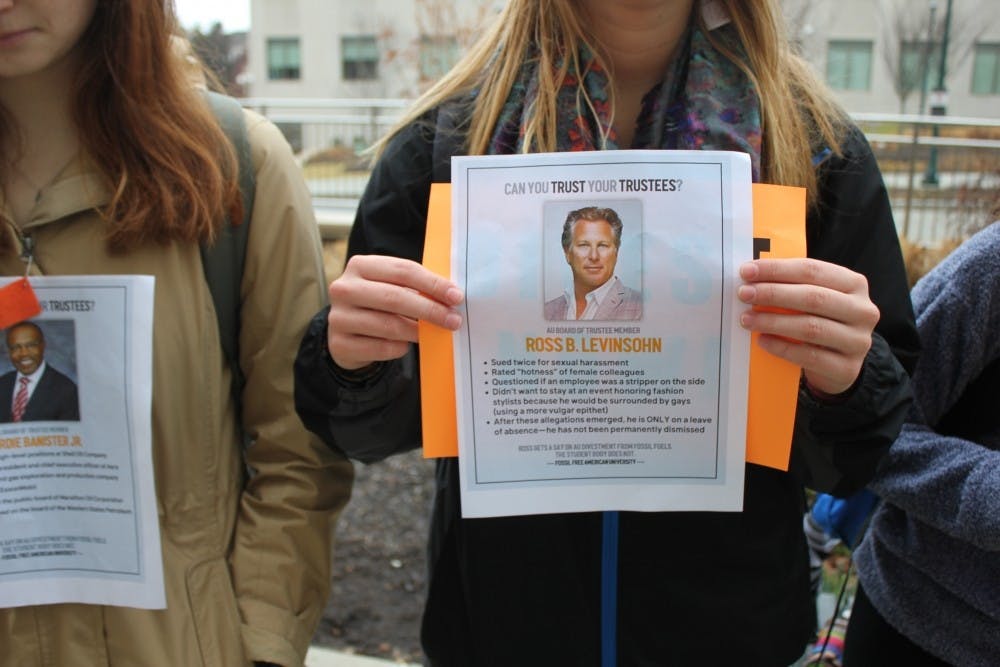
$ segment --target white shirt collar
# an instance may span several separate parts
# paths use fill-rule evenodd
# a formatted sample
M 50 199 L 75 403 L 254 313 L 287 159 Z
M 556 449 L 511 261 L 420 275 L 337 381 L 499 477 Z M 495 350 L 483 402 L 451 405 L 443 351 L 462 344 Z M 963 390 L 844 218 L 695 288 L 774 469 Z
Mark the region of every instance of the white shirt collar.
M 589 320 L 594 318 L 598 310 L 611 291 L 614 284 L 618 276 L 612 276 L 608 281 L 586 295 L 587 306 L 579 318 L 576 317 L 576 305 L 575 294 L 568 289 L 565 293 L 567 304 L 566 320 Z
M 700 8 L 702 14 L 702 18 L 708 30 L 712 31 L 731 22 L 731 18 L 727 9 L 719 0 L 702 0 Z

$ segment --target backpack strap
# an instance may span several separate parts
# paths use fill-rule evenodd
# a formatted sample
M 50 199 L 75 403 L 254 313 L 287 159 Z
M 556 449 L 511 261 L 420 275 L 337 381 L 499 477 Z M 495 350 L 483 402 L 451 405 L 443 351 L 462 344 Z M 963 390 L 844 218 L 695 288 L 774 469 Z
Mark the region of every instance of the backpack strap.
M 232 393 L 239 414 L 241 410 L 241 397 L 245 379 L 240 368 L 238 344 L 240 325 L 241 296 L 240 292 L 255 192 L 255 182 L 248 135 L 241 105 L 233 98 L 213 92 L 206 92 L 205 96 L 221 128 L 232 143 L 237 154 L 239 171 L 238 183 L 243 203 L 243 219 L 235 226 L 230 220 L 219 230 L 216 240 L 210 245 L 202 242 L 200 249 L 206 281 L 212 297 L 218 322 L 220 342 L 232 376 Z

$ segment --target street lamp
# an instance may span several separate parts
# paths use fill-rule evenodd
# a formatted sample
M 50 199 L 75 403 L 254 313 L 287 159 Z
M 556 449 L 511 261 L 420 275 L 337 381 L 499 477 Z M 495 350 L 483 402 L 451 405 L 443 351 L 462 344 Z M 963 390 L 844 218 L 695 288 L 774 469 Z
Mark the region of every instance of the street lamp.
M 923 116 L 925 107 L 927 94 L 927 79 L 931 46 L 933 40 L 935 20 L 938 5 L 937 0 L 930 0 L 928 5 L 929 15 L 926 40 L 920 45 L 920 52 L 918 62 L 918 74 L 920 86 L 919 105 L 917 111 L 918 116 Z M 906 193 L 903 226 L 903 236 L 909 239 L 909 226 L 916 168 L 917 151 L 921 125 L 918 119 L 913 122 L 912 139 L 909 154 L 908 183 Z M 906 75 L 901 69 L 900 77 Z
M 945 87 L 946 65 L 952 10 L 952 0 L 948 0 L 946 8 L 945 23 L 942 38 L 938 72 L 938 79 L 936 87 L 932 92 L 930 114 L 936 116 L 946 116 L 947 96 L 947 91 Z M 937 169 L 937 146 L 931 145 L 928 165 L 923 180 L 923 184 L 934 186 L 939 185 Z M 939 125 L 934 125 L 931 130 L 934 137 L 939 137 Z

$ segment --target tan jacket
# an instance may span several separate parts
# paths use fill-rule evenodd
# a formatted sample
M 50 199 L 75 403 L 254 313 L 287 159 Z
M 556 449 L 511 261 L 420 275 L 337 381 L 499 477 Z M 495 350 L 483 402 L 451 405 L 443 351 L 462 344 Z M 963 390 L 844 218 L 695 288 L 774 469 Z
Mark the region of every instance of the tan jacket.
M 82 163 L 71 166 L 44 191 L 23 231 L 34 237 L 36 275 L 151 274 L 156 278 L 153 347 L 153 455 L 168 609 L 157 611 L 83 605 L 53 605 L 0 610 L 0 667 L 244 666 L 261 659 L 290 667 L 301 665 L 329 592 L 332 525 L 349 496 L 353 477 L 352 465 L 305 431 L 293 408 L 292 362 L 308 319 L 325 303 L 318 234 L 308 192 L 284 138 L 272 124 L 247 111 L 246 116 L 257 182 L 242 291 L 240 354 L 246 381 L 243 402 L 243 426 L 255 441 L 245 452 L 238 437 L 229 373 L 222 354 L 213 303 L 204 278 L 197 244 L 147 245 L 125 255 L 109 255 L 103 240 L 104 224 L 92 208 L 108 201 L 108 193 Z M 24 265 L 15 252 L 0 253 L 0 276 L 23 275 Z M 256 473 L 247 481 L 245 465 Z M 14 232 L 2 222 L 2 234 Z

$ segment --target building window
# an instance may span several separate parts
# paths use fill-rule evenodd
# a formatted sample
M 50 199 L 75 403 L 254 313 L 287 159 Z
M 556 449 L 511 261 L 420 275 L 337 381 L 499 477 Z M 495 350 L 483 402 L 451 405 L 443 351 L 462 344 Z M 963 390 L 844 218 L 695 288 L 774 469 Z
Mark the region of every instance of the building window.
M 922 41 L 905 41 L 901 43 L 900 51 L 899 86 L 900 90 L 906 92 L 924 90 L 930 91 L 934 89 L 939 75 L 940 49 L 940 43 Z M 923 80 L 920 76 L 923 71 Z
M 300 78 L 301 72 L 301 65 L 300 42 L 298 38 L 270 38 L 267 42 L 268 77 L 272 80 L 296 80 Z
M 872 41 L 830 41 L 828 46 L 826 76 L 828 84 L 834 89 L 841 90 L 865 91 L 870 89 L 872 62 Z
M 975 48 L 971 92 L 980 95 L 1000 95 L 1000 44 L 996 43 L 989 44 L 985 43 L 975 44 Z
M 420 40 L 419 65 L 420 81 L 432 81 L 440 78 L 449 71 L 458 59 L 459 51 L 457 40 L 455 36 L 436 36 L 422 35 Z
M 378 69 L 379 55 L 377 41 L 375 36 L 343 36 L 341 40 L 342 66 L 342 80 L 369 80 L 376 79 L 378 75 Z

